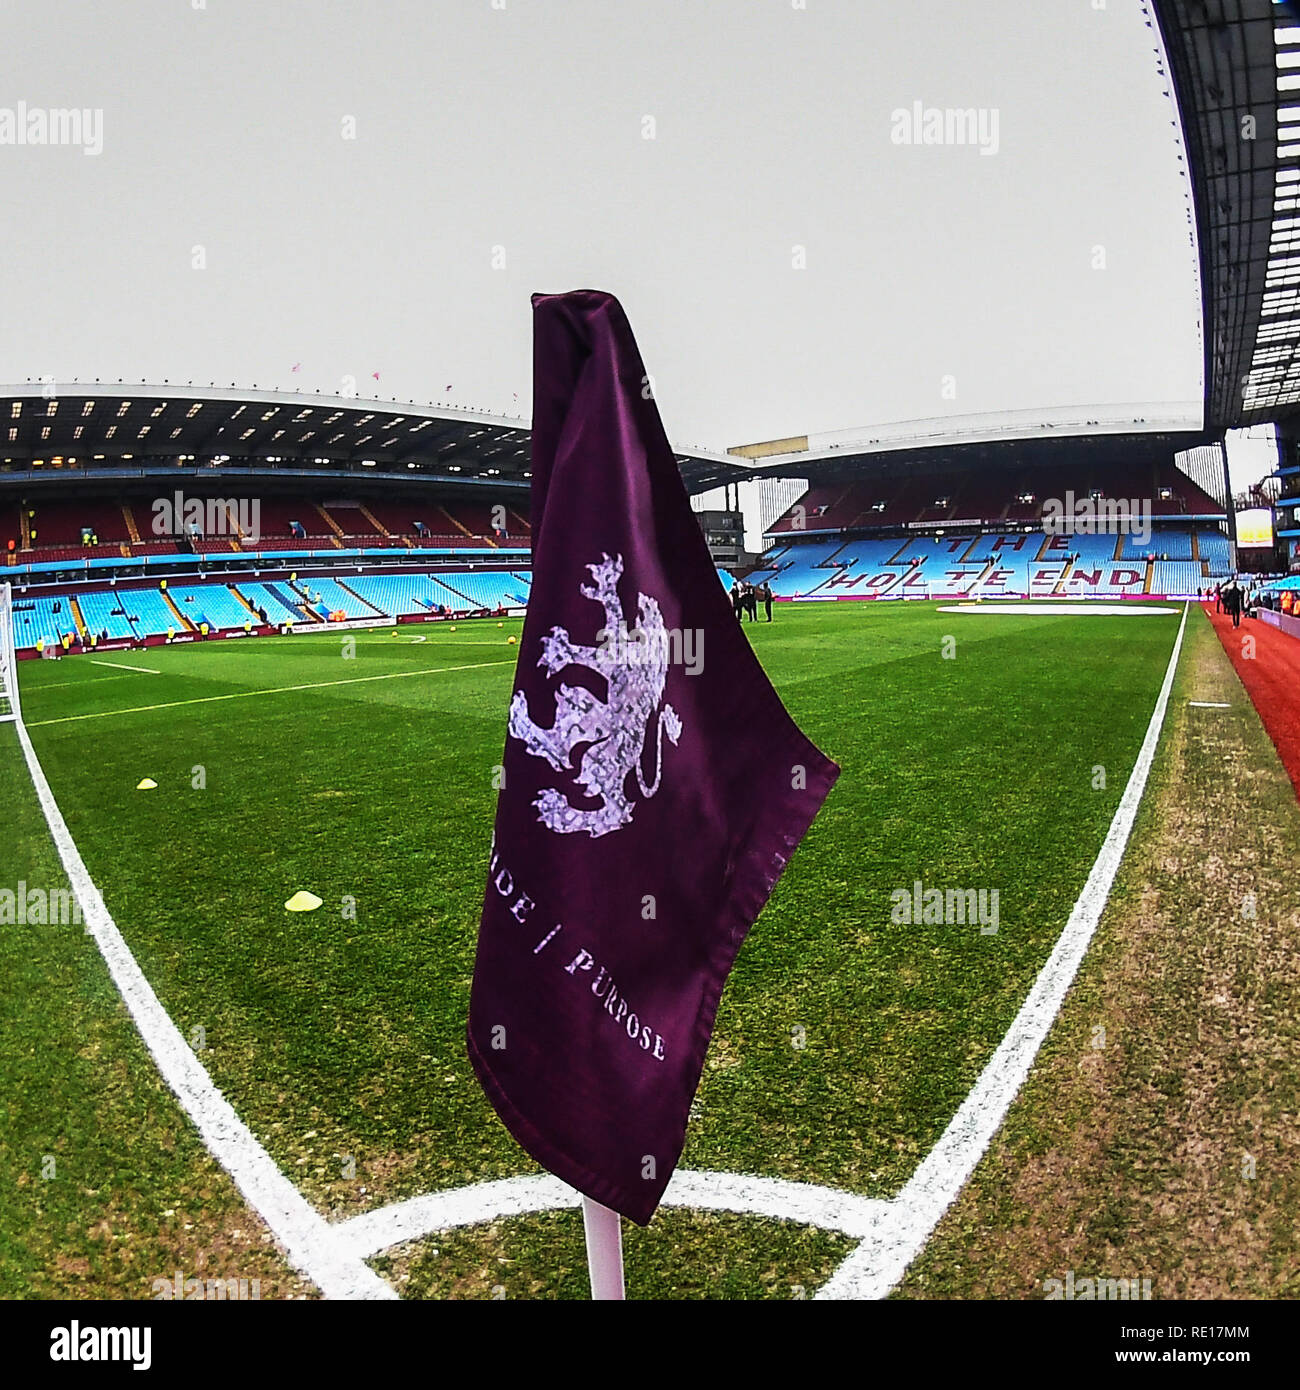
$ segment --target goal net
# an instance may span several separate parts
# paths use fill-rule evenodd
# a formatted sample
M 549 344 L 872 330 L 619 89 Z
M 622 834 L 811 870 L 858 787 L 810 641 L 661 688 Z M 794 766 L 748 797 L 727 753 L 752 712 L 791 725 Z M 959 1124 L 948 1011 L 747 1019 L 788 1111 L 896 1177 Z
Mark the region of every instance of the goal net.
M 0 722 L 15 722 L 20 716 L 15 652 L 11 585 L 0 583 Z

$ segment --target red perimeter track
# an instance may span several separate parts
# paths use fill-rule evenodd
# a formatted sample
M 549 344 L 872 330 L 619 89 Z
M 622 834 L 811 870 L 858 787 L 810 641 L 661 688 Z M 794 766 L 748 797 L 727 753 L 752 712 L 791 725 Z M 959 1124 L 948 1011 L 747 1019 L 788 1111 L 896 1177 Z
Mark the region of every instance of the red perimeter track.
M 1287 773 L 1300 799 L 1300 641 L 1265 622 L 1242 617 L 1240 627 L 1234 630 L 1228 614 L 1215 614 L 1213 604 L 1206 604 L 1205 610 L 1277 750 Z M 1255 642 L 1255 659 L 1245 659 L 1242 654 L 1242 636 L 1251 636 Z

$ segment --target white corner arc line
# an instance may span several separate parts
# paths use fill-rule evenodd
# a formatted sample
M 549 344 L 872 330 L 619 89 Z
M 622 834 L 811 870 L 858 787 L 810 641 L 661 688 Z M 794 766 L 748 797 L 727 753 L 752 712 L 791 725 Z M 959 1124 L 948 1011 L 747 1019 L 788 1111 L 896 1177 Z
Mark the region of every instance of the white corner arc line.
M 283 1173 L 226 1100 L 166 1012 L 132 954 L 90 876 L 65 823 L 22 720 L 16 722 L 17 734 L 49 829 L 82 914 L 87 933 L 93 936 L 117 987 L 163 1077 L 198 1130 L 207 1148 L 233 1179 L 240 1192 L 283 1245 L 293 1266 L 317 1285 L 328 1299 L 396 1299 L 397 1293 L 359 1259 L 339 1250 L 335 1232 Z
M 928 1240 L 941 1217 L 962 1190 L 1000 1126 L 1056 1016 L 1097 927 L 1133 827 L 1159 741 L 1184 636 L 1189 605 L 1185 604 L 1173 650 L 1143 743 L 1103 845 L 1063 931 L 1013 1023 L 937 1143 L 895 1199 L 879 1215 L 872 1230 L 816 1294 L 817 1299 L 879 1299 L 890 1292 Z
M 580 1206 L 580 1194 L 557 1178 L 545 1174 L 519 1176 L 426 1194 L 360 1214 L 334 1226 L 342 1250 L 359 1259 L 366 1259 L 403 1242 L 420 1239 L 436 1232 L 518 1216 Z M 872 1229 L 889 1202 L 823 1186 L 721 1171 L 679 1170 L 674 1174 L 661 1202 L 664 1206 L 728 1212 L 795 1222 L 863 1239 Z
M 159 670 L 152 668 L 145 668 L 101 659 L 87 658 L 93 664 L 133 672 L 152 674 L 162 674 Z

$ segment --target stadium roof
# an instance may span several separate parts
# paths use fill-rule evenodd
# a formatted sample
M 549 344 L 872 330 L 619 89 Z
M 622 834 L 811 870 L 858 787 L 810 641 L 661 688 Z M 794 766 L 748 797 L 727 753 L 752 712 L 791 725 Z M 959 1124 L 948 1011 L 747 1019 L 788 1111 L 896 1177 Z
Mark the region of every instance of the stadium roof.
M 896 476 L 906 472 L 933 474 L 977 467 L 1000 469 L 1114 463 L 1147 464 L 1169 462 L 1174 454 L 1208 442 L 1209 436 L 1199 425 L 1199 403 L 1002 412 L 914 421 L 777 441 L 776 448 L 758 443 L 735 450 L 753 461 L 752 477 L 806 477 L 814 481 L 847 480 L 865 475 Z
M 1281 420 L 1300 412 L 1300 159 L 1300 15 L 1289 0 L 1152 0 L 1177 94 L 1190 167 L 1200 256 L 1205 334 L 1206 425 L 1215 431 Z
M 0 481 L 58 474 L 116 476 L 154 466 L 292 474 L 380 476 L 399 472 L 408 480 L 523 486 L 530 475 L 530 423 L 525 420 L 454 408 L 298 392 L 172 385 L 77 383 L 55 387 L 38 382 L 0 388 Z M 725 456 L 692 449 L 676 455 L 684 477 L 692 490 L 743 475 L 747 471 Z

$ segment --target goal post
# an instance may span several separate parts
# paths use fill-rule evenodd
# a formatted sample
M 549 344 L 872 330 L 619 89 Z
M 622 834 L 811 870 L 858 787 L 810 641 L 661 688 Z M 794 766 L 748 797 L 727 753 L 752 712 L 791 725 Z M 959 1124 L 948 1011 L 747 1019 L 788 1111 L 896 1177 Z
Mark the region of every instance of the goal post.
M 19 697 L 14 639 L 12 592 L 9 582 L 0 585 L 0 723 L 19 721 L 20 716 Z

